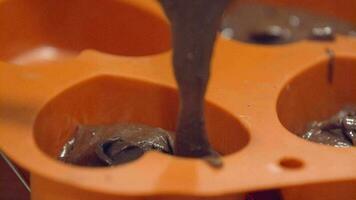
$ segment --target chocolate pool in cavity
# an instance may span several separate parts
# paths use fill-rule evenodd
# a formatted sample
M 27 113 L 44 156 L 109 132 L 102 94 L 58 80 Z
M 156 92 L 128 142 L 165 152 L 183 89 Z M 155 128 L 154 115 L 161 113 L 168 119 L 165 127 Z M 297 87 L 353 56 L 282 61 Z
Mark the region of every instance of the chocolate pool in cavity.
M 84 125 L 78 126 L 72 138 L 65 144 L 60 153 L 59 159 L 67 163 L 83 166 L 111 166 L 126 163 L 134 160 L 140 157 L 147 151 L 157 151 L 169 154 L 173 154 L 173 144 L 172 133 L 169 132 L 160 128 L 154 128 L 146 125 L 138 124 L 113 124 L 115 125 L 96 126 Z
M 335 33 L 352 36 L 355 36 L 356 32 L 356 25 L 330 16 L 323 16 L 316 13 L 310 12 L 304 10 L 285 7 L 278 7 L 254 3 L 239 3 L 242 1 L 236 1 L 229 6 L 224 15 L 222 27 L 221 29 L 223 37 L 251 43 L 266 44 L 280 44 L 287 43 L 304 39 L 308 39 L 322 41 L 331 41 L 335 39 Z
M 324 144 L 336 147 L 349 147 L 356 146 L 356 107 L 349 107 L 342 110 L 334 116 L 329 119 L 325 121 L 317 122 L 313 122 L 308 130 L 302 137 L 307 140 L 322 144 Z

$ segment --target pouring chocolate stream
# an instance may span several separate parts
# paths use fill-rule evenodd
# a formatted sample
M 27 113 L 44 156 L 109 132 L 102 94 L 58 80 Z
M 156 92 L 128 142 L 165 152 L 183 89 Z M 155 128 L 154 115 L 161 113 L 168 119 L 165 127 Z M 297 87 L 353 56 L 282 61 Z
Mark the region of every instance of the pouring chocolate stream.
M 209 80 L 210 68 L 210 63 L 217 32 L 219 27 L 223 12 L 229 1 L 230 0 L 160 0 L 166 14 L 171 22 L 171 27 L 173 35 L 173 64 L 175 76 L 179 88 L 180 102 L 180 107 L 176 135 L 174 150 L 176 155 L 180 156 L 202 158 L 206 160 L 213 166 L 218 167 L 222 167 L 222 162 L 220 157 L 211 147 L 208 140 L 205 127 L 204 110 L 204 98 Z

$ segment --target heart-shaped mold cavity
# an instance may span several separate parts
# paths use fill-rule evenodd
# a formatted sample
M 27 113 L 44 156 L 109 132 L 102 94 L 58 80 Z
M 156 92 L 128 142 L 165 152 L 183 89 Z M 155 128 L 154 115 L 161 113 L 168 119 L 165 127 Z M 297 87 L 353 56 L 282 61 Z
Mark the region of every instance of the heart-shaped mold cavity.
M 167 130 L 174 131 L 176 120 L 178 104 L 178 95 L 175 89 L 152 83 L 129 79 L 103 75 L 80 83 L 64 91 L 49 102 L 42 110 L 38 116 L 34 128 L 34 136 L 39 148 L 52 157 L 56 157 L 64 144 L 70 138 L 78 124 L 90 125 L 124 123 L 128 122 L 146 124 L 155 127 L 160 127 Z M 224 155 L 230 154 L 240 150 L 246 146 L 249 140 L 249 136 L 248 132 L 242 124 L 231 114 L 227 111 L 209 102 L 206 105 L 207 127 L 209 139 L 216 150 Z
M 36 64 L 48 61 L 59 60 L 77 55 L 81 51 L 85 49 L 95 49 L 106 53 L 129 56 L 140 56 L 156 54 L 170 49 L 170 31 L 168 23 L 154 11 L 140 7 L 126 1 L 106 0 L 99 1 L 95 0 L 77 0 L 67 1 L 45 0 L 12 0 L 0 2 L 0 42 L 1 46 L 0 53 L 0 59 L 12 63 L 21 65 Z
M 352 58 L 339 58 L 337 56 L 333 64 L 326 60 L 323 61 L 311 67 L 299 74 L 290 81 L 286 85 L 280 94 L 277 105 L 277 111 L 279 119 L 283 126 L 293 133 L 300 136 L 307 130 L 309 124 L 314 121 L 319 121 L 328 119 L 337 113 L 342 109 L 348 106 L 352 106 L 356 105 L 356 60 Z

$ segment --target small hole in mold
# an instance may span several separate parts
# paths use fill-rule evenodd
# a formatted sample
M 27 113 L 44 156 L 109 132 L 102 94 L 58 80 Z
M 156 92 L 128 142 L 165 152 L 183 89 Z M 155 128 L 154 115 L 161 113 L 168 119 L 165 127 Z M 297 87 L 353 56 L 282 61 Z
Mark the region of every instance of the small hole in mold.
M 299 159 L 290 157 L 285 157 L 287 158 L 282 158 L 279 162 L 279 166 L 285 169 L 300 169 L 304 167 L 304 163 Z

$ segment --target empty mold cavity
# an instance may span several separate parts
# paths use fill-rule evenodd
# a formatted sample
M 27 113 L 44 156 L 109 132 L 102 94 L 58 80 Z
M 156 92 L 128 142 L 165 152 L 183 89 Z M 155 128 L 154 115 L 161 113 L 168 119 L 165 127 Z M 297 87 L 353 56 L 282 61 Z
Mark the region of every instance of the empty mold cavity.
M 122 1 L 110 0 L 74 0 L 68 1 L 46 0 L 10 0 L 0 2 L 0 60 L 20 65 L 34 64 L 50 61 L 55 61 L 74 56 L 84 49 L 93 49 L 112 54 L 131 56 L 139 56 L 155 54 L 168 50 L 170 47 L 170 33 L 169 26 L 166 21 L 154 13 Z
M 279 119 L 283 126 L 293 133 L 300 136 L 307 130 L 309 124 L 313 121 L 320 121 L 328 119 L 340 111 L 343 107 L 356 105 L 356 60 L 349 58 L 336 58 L 332 71 L 328 64 L 328 60 L 325 60 L 305 70 L 288 82 L 280 94 L 277 104 L 277 111 Z M 328 78 L 331 74 L 332 79 Z
M 98 76 L 71 87 L 61 93 L 49 102 L 45 106 L 39 114 L 34 126 L 34 134 L 35 140 L 42 151 L 54 158 L 58 155 L 63 145 L 69 140 L 78 124 L 90 125 L 124 123 L 129 122 L 146 124 L 155 127 L 160 127 L 164 129 L 174 131 L 175 127 L 178 105 L 178 100 L 177 91 L 174 89 L 151 83 L 135 80 L 110 76 Z M 213 147 L 219 152 L 224 155 L 230 154 L 240 150 L 246 146 L 249 140 L 249 134 L 243 125 L 233 116 L 227 111 L 211 103 L 207 103 L 206 107 L 207 125 L 208 135 Z

